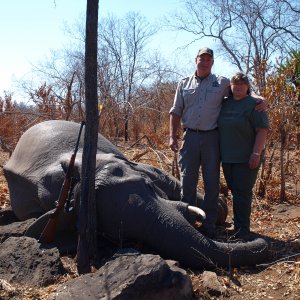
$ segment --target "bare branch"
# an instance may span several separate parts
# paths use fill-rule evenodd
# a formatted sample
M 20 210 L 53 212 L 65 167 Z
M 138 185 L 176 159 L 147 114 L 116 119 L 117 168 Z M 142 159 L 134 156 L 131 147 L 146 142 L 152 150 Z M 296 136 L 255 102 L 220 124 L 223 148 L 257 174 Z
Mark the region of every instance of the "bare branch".
M 181 11 L 180 16 L 175 14 L 166 22 L 166 26 L 174 30 L 180 30 L 190 33 L 192 37 L 192 41 L 208 38 L 218 42 L 221 55 L 223 55 L 240 70 L 251 75 L 255 78 L 258 78 L 258 72 L 264 78 L 265 74 L 261 74 L 262 69 L 258 66 L 265 62 L 269 67 L 277 56 L 285 55 L 299 43 L 300 35 L 300 21 L 298 9 L 299 5 L 295 1 L 281 0 L 274 1 L 270 0 L 255 0 L 251 1 L 237 0 L 212 0 L 208 6 L 205 0 L 188 0 L 183 2 L 184 7 Z M 261 90 L 265 80 L 263 78 L 257 85 L 258 90 Z M 263 71 L 266 72 L 267 68 Z

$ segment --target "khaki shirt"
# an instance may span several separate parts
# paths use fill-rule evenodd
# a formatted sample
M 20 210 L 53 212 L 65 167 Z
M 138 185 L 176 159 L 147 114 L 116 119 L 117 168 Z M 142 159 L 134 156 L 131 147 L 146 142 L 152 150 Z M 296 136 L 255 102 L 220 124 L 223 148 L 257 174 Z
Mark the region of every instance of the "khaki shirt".
M 211 74 L 202 80 L 194 74 L 181 80 L 178 84 L 172 108 L 170 109 L 170 113 L 174 113 L 182 118 L 182 124 L 184 128 L 187 128 L 203 130 L 211 130 L 217 128 L 217 122 L 222 103 L 224 97 L 228 96 L 230 81 L 224 77 Z

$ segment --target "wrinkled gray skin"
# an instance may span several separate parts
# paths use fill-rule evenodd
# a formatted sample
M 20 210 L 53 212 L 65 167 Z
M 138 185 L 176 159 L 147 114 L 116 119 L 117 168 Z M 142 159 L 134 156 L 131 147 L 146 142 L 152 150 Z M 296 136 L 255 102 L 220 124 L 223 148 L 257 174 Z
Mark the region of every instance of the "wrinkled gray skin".
M 229 260 L 233 266 L 255 264 L 266 259 L 267 251 L 267 244 L 264 240 L 259 238 L 247 243 L 223 243 L 214 241 L 204 236 L 194 228 L 195 217 L 189 214 L 186 203 L 178 201 L 180 196 L 180 183 L 174 178 L 156 168 L 147 165 L 130 162 L 125 157 L 115 146 L 99 134 L 96 169 L 96 193 L 98 224 L 98 233 L 121 244 L 125 240 L 141 241 L 154 250 L 164 258 L 177 260 L 187 267 L 198 268 L 217 266 L 228 266 Z M 79 124 L 65 121 L 48 121 L 36 125 L 23 134 L 4 170 L 9 186 L 12 208 L 20 220 L 41 216 L 28 231 L 28 235 L 39 236 L 48 218 L 47 212 L 54 208 L 57 199 L 64 179 L 65 172 L 75 145 L 79 130 Z M 64 213 L 60 218 L 59 230 L 64 226 L 75 231 L 75 218 L 68 216 Z M 83 135 L 76 160 L 76 174 L 80 174 L 81 155 Z

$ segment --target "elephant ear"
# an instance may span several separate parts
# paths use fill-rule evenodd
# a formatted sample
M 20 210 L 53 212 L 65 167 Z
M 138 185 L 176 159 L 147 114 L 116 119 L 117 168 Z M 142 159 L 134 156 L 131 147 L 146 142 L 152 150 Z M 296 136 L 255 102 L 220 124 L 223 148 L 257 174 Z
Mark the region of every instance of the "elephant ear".
M 76 232 L 76 216 L 74 212 L 67 213 L 63 210 L 59 213 L 55 234 L 55 238 L 54 242 L 58 247 L 62 247 L 66 248 L 69 247 L 73 250 L 75 244 L 77 239 Z M 40 237 L 50 217 L 53 212 L 53 210 L 44 214 L 34 221 L 29 227 L 25 233 L 25 236 L 34 238 L 38 240 Z M 76 245 L 75 247 L 76 250 Z
M 38 193 L 38 198 L 42 207 L 46 212 L 54 208 L 57 200 L 58 200 L 60 193 L 64 180 L 69 164 L 72 153 L 69 154 L 65 154 L 56 162 L 48 166 L 44 169 L 44 173 L 40 175 L 40 179 L 37 183 Z M 79 159 L 76 159 L 74 165 L 72 172 L 72 177 L 78 182 L 80 179 L 80 166 Z

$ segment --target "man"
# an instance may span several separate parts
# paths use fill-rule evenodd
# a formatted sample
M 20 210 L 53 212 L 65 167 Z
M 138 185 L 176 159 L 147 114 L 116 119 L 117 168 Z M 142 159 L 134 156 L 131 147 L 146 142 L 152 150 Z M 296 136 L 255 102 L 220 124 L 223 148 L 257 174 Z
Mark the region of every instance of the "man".
M 182 187 L 181 194 L 181 200 L 195 206 L 196 200 L 197 186 L 200 166 L 201 166 L 205 193 L 203 205 L 202 209 L 206 212 L 206 219 L 203 223 L 202 229 L 203 233 L 210 237 L 214 237 L 215 233 L 217 216 L 217 204 L 219 193 L 220 163 L 219 138 L 217 126 L 217 122 L 222 103 L 224 97 L 228 96 L 230 85 L 229 79 L 211 73 L 214 60 L 213 50 L 206 47 L 200 49 L 195 59 L 196 65 L 196 72 L 190 76 L 184 78 L 179 82 L 175 96 L 173 105 L 170 111 L 170 147 L 175 153 L 179 150 L 177 138 L 177 131 L 181 122 L 184 130 L 183 143 L 180 150 L 181 180 Z

